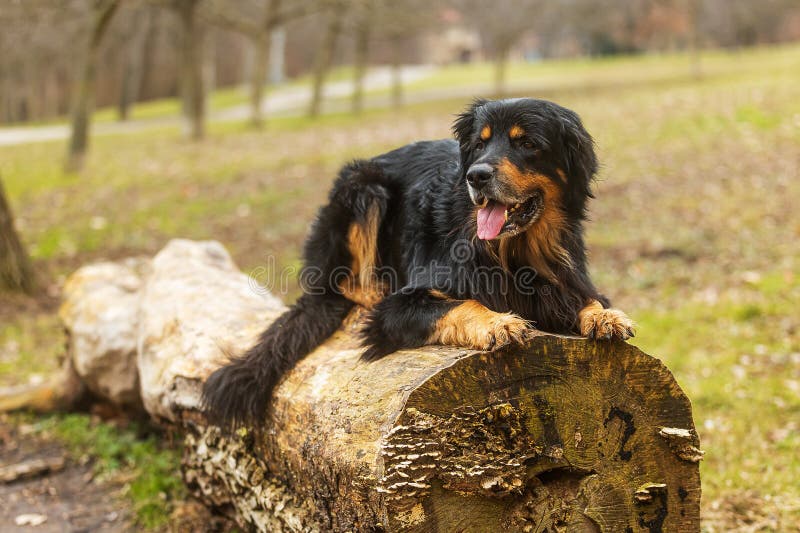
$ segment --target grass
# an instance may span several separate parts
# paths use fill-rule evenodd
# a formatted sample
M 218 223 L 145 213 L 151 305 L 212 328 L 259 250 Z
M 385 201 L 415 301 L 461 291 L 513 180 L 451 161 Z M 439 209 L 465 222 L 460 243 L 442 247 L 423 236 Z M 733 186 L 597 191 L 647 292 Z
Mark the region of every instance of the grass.
M 113 476 L 123 471 L 129 476 L 128 492 L 137 521 L 143 528 L 154 529 L 163 527 L 169 522 L 169 501 L 182 498 L 186 494 L 178 473 L 179 455 L 176 451 L 167 447 L 153 434 L 142 436 L 142 428 L 134 424 L 123 429 L 106 423 L 93 422 L 87 415 L 72 414 L 51 418 L 54 433 L 69 446 L 73 454 L 78 456 L 87 455 L 94 458 L 96 474 L 100 476 Z
M 703 57 L 704 77 L 693 79 L 685 55 L 652 56 L 513 65 L 509 71 L 514 92 L 551 98 L 578 111 L 596 140 L 603 165 L 588 231 L 593 276 L 599 286 L 640 323 L 635 344 L 665 361 L 693 402 L 695 418 L 706 458 L 701 464 L 705 531 L 786 531 L 800 521 L 800 462 L 797 455 L 800 413 L 800 319 L 795 308 L 800 296 L 800 218 L 796 211 L 800 154 L 800 46 L 709 53 Z M 209 140 L 196 144 L 182 141 L 176 128 L 166 127 L 131 134 L 95 137 L 87 170 L 79 176 L 61 173 L 62 144 L 50 142 L 0 149 L 0 171 L 18 216 L 20 229 L 51 292 L 57 293 L 66 274 L 91 260 L 157 252 L 171 237 L 221 240 L 246 272 L 274 259 L 277 270 L 296 266 L 305 233 L 340 164 L 353 157 L 368 156 L 416 139 L 446 137 L 451 119 L 467 99 L 447 98 L 409 106 L 401 112 L 373 110 L 358 118 L 343 114 L 326 115 L 315 122 L 305 118 L 276 118 L 260 133 L 239 123 L 211 124 Z M 0 315 L 0 384 L 16 383 L 52 369 L 63 340 L 51 310 L 22 306 Z M 475 86 L 476 94 L 491 86 L 490 65 L 449 67 L 415 83 L 408 90 L 409 102 L 424 91 Z M 120 457 L 135 453 L 127 440 Z M 283 296 L 290 300 L 298 293 L 292 288 Z M 128 438 L 112 431 L 107 439 Z
M 19 380 L 28 380 L 35 381 L 43 378 L 45 374 L 53 369 L 61 351 L 61 345 L 54 341 L 53 333 L 59 329 L 59 322 L 57 317 L 50 313 L 37 313 L 11 320 L 0 320 L 0 380 L 12 384 L 19 384 Z M 20 372 L 20 363 L 25 363 L 25 372 Z
M 766 285 L 760 283 L 748 288 L 746 297 L 736 301 L 724 300 L 713 305 L 685 304 L 672 311 L 643 311 L 638 314 L 641 334 L 635 343 L 650 353 L 667 355 L 669 365 L 692 400 L 704 447 L 708 453 L 702 465 L 704 495 L 714 501 L 733 501 L 746 488 L 754 498 L 776 501 L 762 518 L 785 526 L 796 523 L 800 510 L 796 482 L 800 467 L 800 459 L 794 451 L 800 443 L 796 423 L 800 414 L 798 367 L 800 355 L 797 350 L 799 339 L 793 325 L 785 324 L 786 318 L 795 315 L 794 309 L 800 295 L 800 280 L 773 275 L 769 283 L 781 288 L 779 296 L 767 297 Z

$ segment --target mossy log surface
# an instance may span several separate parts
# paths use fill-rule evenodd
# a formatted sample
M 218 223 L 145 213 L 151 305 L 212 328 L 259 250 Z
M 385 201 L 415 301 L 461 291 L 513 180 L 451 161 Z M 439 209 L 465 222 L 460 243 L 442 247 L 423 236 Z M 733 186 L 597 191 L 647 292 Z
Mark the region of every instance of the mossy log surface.
M 301 362 L 276 391 L 273 412 L 259 431 L 247 430 L 226 438 L 195 414 L 185 412 L 184 478 L 193 493 L 208 504 L 234 516 L 244 526 L 261 531 L 520 531 L 699 532 L 700 483 L 698 464 L 701 454 L 689 402 L 666 367 L 658 360 L 627 344 L 541 334 L 526 345 L 488 353 L 438 346 L 399 352 L 373 363 L 361 363 L 355 333 L 359 316 L 354 316 L 331 339 Z

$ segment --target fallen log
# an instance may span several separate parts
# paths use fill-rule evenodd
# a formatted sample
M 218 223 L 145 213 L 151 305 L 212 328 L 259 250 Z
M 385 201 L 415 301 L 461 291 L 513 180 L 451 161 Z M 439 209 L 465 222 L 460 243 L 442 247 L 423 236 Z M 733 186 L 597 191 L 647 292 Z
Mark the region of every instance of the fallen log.
M 231 505 L 241 520 L 262 530 L 321 531 L 557 531 L 699 531 L 699 476 L 696 460 L 672 450 L 671 440 L 660 435 L 662 428 L 680 428 L 692 434 L 687 444 L 697 451 L 688 402 L 662 363 L 623 343 L 610 345 L 554 336 L 540 336 L 526 347 L 483 353 L 438 347 L 398 353 L 374 364 L 360 363 L 358 347 L 349 331 L 342 331 L 298 366 L 275 395 L 275 414 L 266 422 L 267 436 L 245 431 L 233 439 L 222 438 L 216 429 L 197 424 L 187 438 L 184 468 L 187 481 L 196 494 L 214 506 Z
M 437 346 L 395 353 L 375 363 L 363 363 L 355 336 L 360 318 L 357 310 L 329 341 L 300 362 L 275 392 L 273 413 L 261 425 L 226 436 L 207 424 L 197 406 L 202 382 L 227 356 L 248 346 L 260 330 L 285 309 L 278 300 L 257 290 L 218 244 L 173 241 L 153 259 L 144 276 L 138 308 L 136 359 L 144 407 L 157 421 L 184 429 L 183 475 L 191 493 L 208 505 L 236 519 L 245 528 L 264 531 L 682 531 L 699 531 L 700 487 L 698 462 L 702 456 L 688 400 L 662 362 L 621 341 L 610 343 L 550 335 L 537 336 L 529 344 L 489 353 Z M 66 323 L 71 338 L 89 328 Z M 70 321 L 92 320 L 92 315 L 71 314 Z

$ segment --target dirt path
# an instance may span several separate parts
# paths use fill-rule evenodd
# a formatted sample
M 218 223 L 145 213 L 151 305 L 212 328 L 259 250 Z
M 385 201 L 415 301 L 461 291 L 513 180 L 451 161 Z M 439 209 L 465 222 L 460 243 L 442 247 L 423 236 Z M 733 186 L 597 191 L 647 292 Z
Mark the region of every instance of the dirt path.
M 133 529 L 130 518 L 131 514 L 120 495 L 124 483 L 118 481 L 103 481 L 94 479 L 92 465 L 87 461 L 82 464 L 71 460 L 62 445 L 57 442 L 38 435 L 28 426 L 13 427 L 0 418 L 0 470 L 13 465 L 32 465 L 36 460 L 50 463 L 55 471 L 45 472 L 16 480 L 0 481 L 0 531 L 10 533 L 35 531 L 39 533 L 128 531 Z
M 311 96 L 311 88 L 306 86 L 292 86 L 274 89 L 265 99 L 263 106 L 268 115 L 295 116 L 303 114 Z M 69 134 L 68 124 L 56 124 L 43 126 L 0 127 L 0 146 L 7 146 L 38 142 L 66 139 Z M 180 124 L 180 118 L 172 116 L 159 118 L 131 120 L 126 122 L 109 122 L 94 124 L 94 133 L 102 135 L 109 134 L 130 133 L 153 128 Z M 371 70 L 365 78 L 365 91 L 378 91 L 389 88 L 392 82 L 391 71 L 382 67 Z M 210 116 L 211 121 L 220 122 L 246 120 L 249 115 L 249 105 L 238 105 L 233 107 L 212 112 Z M 350 80 L 329 82 L 325 88 L 325 100 L 346 98 L 352 94 L 353 87 Z M 402 72 L 403 83 L 408 83 L 424 78 L 434 71 L 432 66 L 405 66 Z M 385 105 L 385 99 L 378 99 L 378 106 L 374 100 L 368 99 L 368 107 L 379 107 Z

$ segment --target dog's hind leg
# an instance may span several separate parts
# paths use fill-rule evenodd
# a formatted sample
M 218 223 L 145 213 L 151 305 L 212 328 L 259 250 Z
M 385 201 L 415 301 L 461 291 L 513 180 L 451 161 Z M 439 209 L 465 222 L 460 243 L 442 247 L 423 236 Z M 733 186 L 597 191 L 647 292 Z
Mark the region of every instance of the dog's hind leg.
M 378 303 L 370 314 L 363 331 L 364 343 L 368 347 L 362 357 L 367 360 L 374 360 L 400 349 L 417 347 L 428 344 L 443 344 L 488 351 L 513 343 L 523 343 L 536 332 L 527 321 L 514 314 L 494 312 L 475 300 L 453 300 L 438 291 L 430 289 L 411 289 L 396 292 Z
M 379 252 L 380 234 L 391 196 L 384 176 L 379 167 L 369 162 L 357 161 L 343 168 L 330 194 L 329 204 L 323 208 L 305 245 L 306 264 L 316 266 L 324 275 L 320 281 L 325 287 L 357 304 L 371 309 L 383 296 L 388 287 L 377 278 L 381 261 Z
M 388 189 L 381 184 L 382 176 L 379 169 L 368 163 L 355 162 L 343 169 L 331 192 L 329 203 L 321 209 L 306 242 L 304 253 L 305 263 L 300 277 L 304 295 L 263 332 L 258 342 L 245 353 L 232 358 L 228 364 L 216 370 L 203 387 L 203 401 L 209 418 L 222 427 L 229 428 L 247 424 L 257 425 L 266 415 L 272 392 L 285 374 L 301 359 L 336 331 L 355 303 L 370 306 L 378 299 L 376 286 L 372 282 L 372 271 L 378 263 L 378 233 L 389 202 Z

